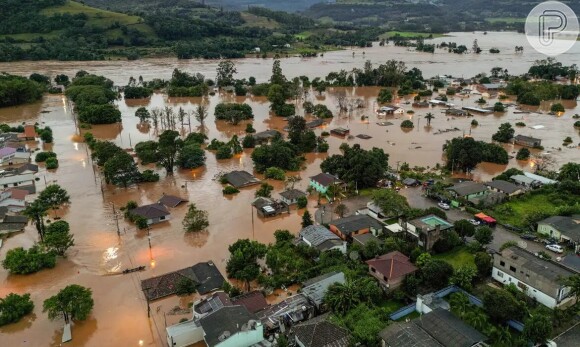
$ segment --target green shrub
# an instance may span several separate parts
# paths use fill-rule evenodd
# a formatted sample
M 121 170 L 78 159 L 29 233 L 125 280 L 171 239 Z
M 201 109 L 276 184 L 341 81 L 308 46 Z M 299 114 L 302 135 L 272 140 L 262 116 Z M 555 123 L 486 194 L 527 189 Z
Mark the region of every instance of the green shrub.
M 57 169 L 59 165 L 58 160 L 57 161 L 56 157 L 49 157 L 46 161 L 46 168 L 50 170 L 51 169 Z
M 391 91 L 387 89 L 381 89 L 377 98 L 377 102 L 380 103 L 389 103 L 392 101 L 393 95 Z
M 245 133 L 246 132 L 247 133 L 254 133 L 257 131 L 252 127 L 254 126 L 250 123 L 246 125 Z
M 562 104 L 558 103 L 551 105 L 551 112 L 558 113 L 565 112 L 564 106 Z
M 45 152 L 40 152 L 36 154 L 35 158 L 35 162 L 39 163 L 40 162 L 44 162 L 49 158 L 55 158 L 57 157 L 56 153 L 49 151 Z
M 574 123 L 574 127 L 579 128 L 580 128 L 580 121 L 577 121 Z
M 223 194 L 225 195 L 229 195 L 239 193 L 239 190 L 236 188 L 232 186 L 226 186 L 222 191 Z
M 265 172 L 265 178 L 270 178 L 276 180 L 285 180 L 285 171 L 279 168 L 275 167 L 269 167 L 271 168 L 267 168 Z
M 306 196 L 302 196 L 297 199 L 297 207 L 300 208 L 305 208 L 307 206 L 308 200 Z
M 517 152 L 516 159 L 519 160 L 528 160 L 530 156 L 530 151 L 526 148 L 522 148 Z
M 519 127 L 524 127 L 527 125 L 523 122 L 516 122 L 515 125 Z
M 254 148 L 256 144 L 256 141 L 254 137 L 250 135 L 248 135 L 243 138 L 242 143 L 243 148 Z
M 410 120 L 404 120 L 401 124 L 401 128 L 407 129 L 411 129 L 414 128 L 414 125 L 412 121 Z
M 148 223 L 146 218 L 141 216 L 135 216 L 134 215 L 133 220 L 135 224 L 138 229 L 145 229 L 148 227 Z
M 158 174 L 152 170 L 144 170 L 141 175 L 141 181 L 144 182 L 158 182 L 160 178 Z
M 330 133 L 326 131 L 322 131 L 324 132 L 321 132 L 321 136 L 324 136 L 325 137 L 330 135 Z M 580 126 L 580 121 L 576 123 L 578 123 L 578 126 Z
M 471 121 L 471 126 L 472 126 L 474 127 L 479 125 L 478 121 L 474 119 Z

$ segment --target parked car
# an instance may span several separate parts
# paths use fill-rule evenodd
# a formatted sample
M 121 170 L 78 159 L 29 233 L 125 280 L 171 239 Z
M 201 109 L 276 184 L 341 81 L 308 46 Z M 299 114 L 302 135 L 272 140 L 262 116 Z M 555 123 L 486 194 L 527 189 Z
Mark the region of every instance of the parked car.
M 545 246 L 546 248 L 547 249 L 557 253 L 563 253 L 564 250 L 562 246 L 555 244 L 550 244 Z
M 448 204 L 441 202 L 437 204 L 439 205 L 438 206 L 443 209 L 445 210 L 449 210 L 450 208 L 450 206 Z
M 524 234 L 520 235 L 520 238 L 525 239 L 523 240 L 528 240 L 535 241 L 537 237 L 535 235 L 531 234 Z
M 508 224 L 503 224 L 503 228 L 504 227 L 509 230 L 519 232 L 523 231 L 522 230 L 522 229 L 512 225 Z
M 470 219 L 469 221 L 472 225 L 477 226 L 478 226 L 482 223 L 479 221 L 474 219 Z

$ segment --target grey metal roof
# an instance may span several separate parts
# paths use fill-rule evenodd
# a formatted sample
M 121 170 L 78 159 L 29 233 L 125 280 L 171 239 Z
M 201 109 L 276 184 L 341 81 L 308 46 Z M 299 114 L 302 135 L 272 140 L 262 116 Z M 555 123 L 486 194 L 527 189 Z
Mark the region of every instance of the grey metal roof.
M 268 130 L 260 132 L 259 132 L 253 135 L 252 136 L 257 140 L 261 140 L 261 141 L 270 139 L 281 133 L 276 130 Z
M 292 330 L 296 339 L 305 347 L 347 347 L 349 342 L 349 335 L 348 331 L 328 321 L 328 314 L 325 314 L 294 326 Z
M 496 189 L 507 194 L 511 194 L 521 189 L 520 187 L 510 182 L 502 180 L 495 180 L 485 183 L 485 185 Z
M 382 330 L 379 335 L 388 347 L 439 347 L 443 346 L 439 343 L 422 329 L 413 321 L 410 322 L 393 324 Z
M 172 207 L 173 208 L 184 202 L 188 202 L 189 201 L 185 199 L 177 196 L 163 194 L 163 196 L 159 199 L 159 203 L 160 203 L 168 207 Z
M 538 224 L 546 224 L 551 226 L 562 233 L 563 235 L 568 237 L 575 241 L 580 241 L 580 215 L 569 216 L 554 216 L 550 217 L 538 222 Z
M 365 245 L 372 241 L 373 241 L 380 245 L 380 244 L 384 243 L 382 241 L 372 234 L 370 233 L 364 233 L 366 234 L 354 235 L 353 237 L 353 241 L 357 242 L 363 246 L 367 246 Z
M 515 141 L 533 142 L 537 142 L 540 141 L 541 143 L 541 139 L 535 138 L 530 136 L 522 135 L 516 135 L 514 138 Z
M 422 316 L 414 321 L 417 325 L 438 341 L 442 345 L 446 347 L 470 347 L 479 342 L 486 340 L 487 337 L 472 327 L 468 325 L 450 312 L 446 310 L 438 308 Z
M 306 193 L 300 190 L 296 189 L 290 189 L 280 193 L 281 196 L 289 200 L 294 200 L 300 197 L 305 196 L 306 196 Z
M 354 215 L 342 218 L 329 223 L 334 226 L 342 233 L 349 236 L 352 232 L 371 227 L 377 229 L 382 229 L 383 225 L 378 221 L 371 217 L 370 216 L 361 214 L 362 215 Z
M 333 240 L 329 240 L 325 241 L 317 246 L 315 247 L 320 251 L 326 251 L 331 249 L 335 247 L 339 247 L 342 246 L 345 241 L 343 241 L 340 239 L 331 239 Z
M 201 262 L 196 264 L 191 268 L 199 284 L 197 287 L 197 291 L 201 294 L 205 294 L 214 290 L 222 288 L 223 284 L 225 280 L 223 276 L 219 270 L 211 260 L 207 262 Z
M 329 286 L 335 283 L 339 283 L 344 284 L 346 280 L 343 272 L 338 272 L 334 272 L 328 273 L 314 278 L 304 282 L 304 285 L 302 289 L 302 293 L 311 300 L 314 304 L 318 306 L 322 304 L 324 296 L 327 291 Z
M 563 278 L 569 277 L 574 275 L 574 272 L 551 261 L 542 259 L 539 257 L 516 246 L 508 248 L 501 252 L 501 256 L 508 259 L 513 263 L 518 264 L 518 266 L 534 274 L 538 277 L 546 279 L 549 282 L 557 283 Z M 517 274 L 513 274 L 516 278 L 520 276 L 518 272 Z
M 143 217 L 147 219 L 160 218 L 158 217 L 166 216 L 170 214 L 166 207 L 159 203 L 152 204 L 140 206 L 130 211 L 133 214 Z
M 229 337 L 241 331 L 246 331 L 252 329 L 252 325 L 256 323 L 257 317 L 251 313 L 243 306 L 226 306 L 207 316 L 202 318 L 199 323 L 203 328 L 205 335 L 205 340 L 208 346 L 211 347 L 218 345 Z
M 468 181 L 466 182 L 459 183 L 449 188 L 448 189 L 453 191 L 460 196 L 466 196 L 477 193 L 482 192 L 487 190 L 487 188 L 483 184 L 475 182 Z
M 516 182 L 526 184 L 531 184 L 537 181 L 529 177 L 522 175 L 521 175 L 517 174 L 519 175 L 514 175 L 509 178 L 513 180 Z
M 303 229 L 299 232 L 299 236 L 308 241 L 314 248 L 329 240 L 340 240 L 340 238 L 325 227 L 320 225 L 310 225 Z
M 233 186 L 237 188 L 258 184 L 261 182 L 251 174 L 246 171 L 231 171 L 225 175 L 225 177 L 229 183 Z
M 320 173 L 318 174 L 310 177 L 310 179 L 316 182 L 317 182 L 321 185 L 326 187 L 334 183 L 338 183 L 342 182 L 335 176 L 327 173 Z

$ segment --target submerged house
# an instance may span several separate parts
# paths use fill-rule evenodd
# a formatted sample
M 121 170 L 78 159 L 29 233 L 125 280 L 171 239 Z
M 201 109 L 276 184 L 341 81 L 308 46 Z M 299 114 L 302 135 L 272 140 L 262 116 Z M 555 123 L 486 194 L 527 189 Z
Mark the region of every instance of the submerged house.
M 300 190 L 296 189 L 290 189 L 280 193 L 281 199 L 281 201 L 288 205 L 296 204 L 297 203 L 299 198 L 304 197 L 306 197 L 306 193 Z
M 313 188 L 318 192 L 322 194 L 326 194 L 331 186 L 338 184 L 342 184 L 338 177 L 335 176 L 328 173 L 320 173 L 310 178 L 309 186 Z
M 24 128 L 24 132 L 20 134 L 18 134 L 18 139 L 26 141 L 31 141 L 36 140 L 39 136 L 34 125 L 25 125 Z
M 155 204 L 143 205 L 131 210 L 130 213 L 132 214 L 146 219 L 148 225 L 156 224 L 165 221 L 169 220 L 170 213 L 164 205 L 160 203 L 153 203 Z
M 535 148 L 541 146 L 541 139 L 535 138 L 529 136 L 519 135 L 518 135 L 513 138 L 513 142 L 518 145 L 527 147 L 531 147 Z
M 224 175 L 225 180 L 231 185 L 236 188 L 241 188 L 249 186 L 256 185 L 261 183 L 261 181 L 247 171 L 232 171 Z

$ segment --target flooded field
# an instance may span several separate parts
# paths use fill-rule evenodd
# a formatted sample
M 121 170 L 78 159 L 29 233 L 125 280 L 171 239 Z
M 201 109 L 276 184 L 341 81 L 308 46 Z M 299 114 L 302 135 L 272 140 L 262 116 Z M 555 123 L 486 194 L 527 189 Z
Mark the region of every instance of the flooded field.
M 50 322 L 42 311 L 42 302 L 68 284 L 75 283 L 92 288 L 95 305 L 91 318 L 73 327 L 73 340 L 67 346 L 164 346 L 164 326 L 177 322 L 183 316 L 168 314 L 175 305 L 187 306 L 188 298 L 171 297 L 151 304 L 152 319 L 147 319 L 147 305 L 140 289 L 140 280 L 195 264 L 200 261 L 213 260 L 224 274 L 228 245 L 243 237 L 266 243 L 274 241 L 273 233 L 277 229 L 287 229 L 294 233 L 299 231 L 302 211 L 296 211 L 266 220 L 259 219 L 250 205 L 256 188 L 245 188 L 236 196 L 224 197 L 221 192 L 222 186 L 214 179 L 219 173 L 237 169 L 252 171 L 251 149 L 229 160 L 216 160 L 213 153 L 207 152 L 206 166 L 199 169 L 179 171 L 169 178 L 160 169 L 161 181 L 124 189 L 105 185 L 90 158 L 90 152 L 82 140 L 82 133 L 75 125 L 71 106 L 62 95 L 50 95 L 37 104 L 0 109 L 0 122 L 12 124 L 39 122 L 52 128 L 55 140 L 52 150 L 58 154 L 60 166 L 55 172 L 42 168 L 38 174 L 37 190 L 42 190 L 45 183 L 57 182 L 71 194 L 71 206 L 57 213 L 70 223 L 76 245 L 69 250 L 67 258 L 59 261 L 56 268 L 25 276 L 13 276 L 0 268 L 0 297 L 12 292 L 30 292 L 35 303 L 34 313 L 19 323 L 0 328 L 0 346 L 59 346 L 63 322 Z M 546 151 L 551 152 L 557 164 L 579 160 L 578 148 L 559 148 L 567 135 L 576 143 L 580 142 L 577 131 L 572 127 L 572 115 L 580 112 L 577 102 L 565 102 L 566 112 L 560 117 L 547 115 L 548 103 L 539 108 L 545 113 L 515 114 L 513 106 L 504 114 L 477 115 L 473 118 L 454 118 L 445 116 L 442 108 L 412 108 L 407 99 L 395 100 L 400 106 L 416 113 L 378 118 L 374 112 L 379 88 L 331 88 L 321 96 L 311 93 L 308 97 L 310 101 L 326 104 L 335 114 L 328 124 L 314 131 L 318 134 L 336 127 L 349 128 L 351 135 L 370 135 L 371 139 L 329 137 L 330 154 L 307 154 L 304 169 L 294 174 L 303 178 L 295 186 L 305 190 L 309 176 L 319 173 L 319 165 L 326 156 L 338 152 L 341 143 L 358 143 L 364 148 L 381 147 L 390 155 L 390 165 L 407 162 L 412 166 L 433 167 L 442 161 L 442 144 L 453 137 L 471 134 L 475 139 L 489 141 L 501 122 L 526 122 L 526 128 L 516 128 L 516 133 L 541 138 Z M 497 65 L 508 68 L 511 73 L 523 72 L 537 56 L 529 50 L 517 56 L 513 52 L 514 41 L 506 34 L 477 35 L 483 48 L 487 46 L 486 40 L 494 35 L 507 35 L 499 56 L 482 55 L 479 62 L 476 58 L 446 54 L 409 53 L 403 48 L 375 48 L 357 51 L 354 59 L 350 51 L 327 53 L 324 58 L 305 59 L 291 58 L 282 60 L 284 73 L 290 76 L 302 75 L 319 76 L 331 71 L 359 66 L 368 58 L 377 63 L 390 59 L 400 59 L 423 70 L 425 76 L 448 73 L 469 76 Z M 95 126 L 90 130 L 97 138 L 110 140 L 124 148 L 134 147 L 137 142 L 156 138 L 155 128 L 139 126 L 135 111 L 140 105 L 150 108 L 170 106 L 190 111 L 201 102 L 208 105 L 210 117 L 205 122 L 205 130 L 209 138 L 228 139 L 235 134 L 243 136 L 247 121 L 234 126 L 213 119 L 213 108 L 221 101 L 245 102 L 252 106 L 256 116 L 252 123 L 256 130 L 277 129 L 281 131 L 286 124 L 284 120 L 269 113 L 269 103 L 263 98 L 218 95 L 206 98 L 170 98 L 162 94 L 155 94 L 148 100 L 117 101 L 123 116 L 122 124 Z M 103 75 L 120 84 L 126 83 L 129 77 L 142 75 L 146 80 L 155 77 L 168 78 L 175 67 L 213 76 L 216 62 L 180 61 L 170 59 L 133 62 L 52 62 L 0 64 L 0 71 L 27 75 L 32 72 L 73 74 L 78 68 Z M 131 199 L 143 204 L 157 201 L 165 193 L 184 197 L 209 213 L 210 227 L 206 233 L 184 234 L 181 222 L 187 206 L 171 209 L 171 221 L 153 226 L 149 235 L 120 218 L 118 236 L 114 211 Z M 260 80 L 266 80 L 270 75 L 272 60 L 248 59 L 236 62 L 240 77 L 256 76 Z M 513 160 L 507 165 L 481 164 L 474 173 L 474 179 L 488 179 L 511 166 L 531 171 L 533 163 Z M 0 251 L 0 260 L 12 247 L 30 247 L 37 239 L 35 228 L 29 225 L 26 231 L 7 240 Z M 345 115 L 336 115 L 338 96 L 343 93 L 350 99 L 362 99 L 366 107 Z M 449 101 L 459 106 L 475 106 L 476 95 L 465 98 L 455 97 Z M 119 271 L 142 265 L 148 266 L 145 272 L 122 275 Z M 406 119 L 413 120 L 415 129 L 403 131 L 399 124 Z M 282 182 L 270 181 L 275 187 L 274 197 L 284 189 Z M 428 111 L 436 115 L 429 128 L 424 117 Z M 507 151 L 514 156 L 518 148 L 507 144 Z M 198 132 L 200 124 L 192 119 L 191 129 Z M 472 41 L 471 34 L 461 34 L 465 41 Z M 480 126 L 470 127 L 471 119 L 476 119 Z M 186 135 L 191 128 L 186 124 L 181 131 Z M 377 122 L 392 122 L 390 126 L 379 126 Z M 536 125 L 545 125 L 541 130 L 530 129 Z M 314 212 L 315 199 L 308 206 Z M 457 131 L 439 132 L 454 127 Z M 444 60 L 428 62 L 431 57 Z M 565 54 L 560 61 L 571 58 Z

